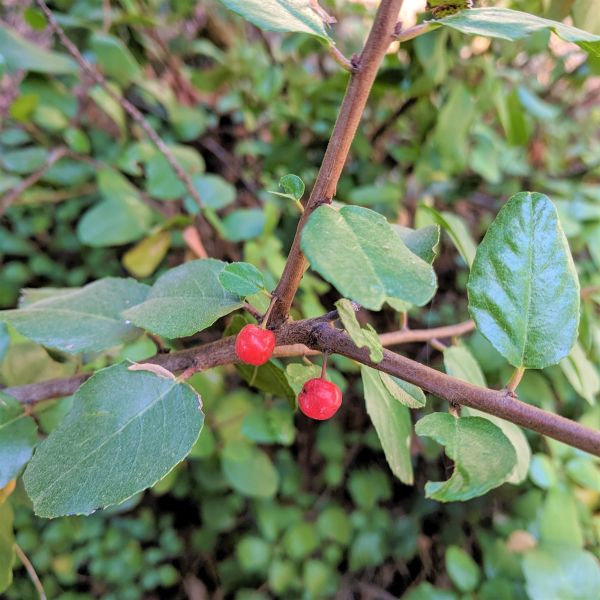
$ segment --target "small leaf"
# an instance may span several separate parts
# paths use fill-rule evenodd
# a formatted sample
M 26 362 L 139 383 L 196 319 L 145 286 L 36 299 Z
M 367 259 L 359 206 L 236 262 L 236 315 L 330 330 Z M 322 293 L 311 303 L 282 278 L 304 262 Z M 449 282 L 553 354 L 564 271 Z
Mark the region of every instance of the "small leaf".
M 510 483 L 517 484 L 526 479 L 529 469 L 531 458 L 531 450 L 526 437 L 521 428 L 513 423 L 475 409 L 463 407 L 463 413 L 467 416 L 476 416 L 487 419 L 499 427 L 512 444 L 516 452 L 517 462 L 513 470 L 505 480 Z M 481 387 L 488 387 L 485 377 L 479 365 L 467 347 L 461 345 L 448 347 L 444 351 L 444 365 L 447 373 L 452 376 Z
M 236 188 L 220 176 L 213 174 L 198 174 L 193 176 L 193 180 L 194 186 L 200 196 L 204 206 L 216 210 L 223 208 L 233 203 L 236 197 Z
M 446 567 L 449 577 L 459 590 L 465 593 L 470 592 L 474 592 L 478 585 L 481 577 L 480 568 L 470 555 L 457 546 L 451 545 L 446 549 L 445 558 Z
M 456 248 L 468 266 L 471 267 L 476 254 L 477 246 L 473 240 L 469 231 L 463 220 L 455 214 L 448 212 L 440 212 L 431 207 L 422 204 L 419 209 L 425 211 L 437 224 L 445 229 Z
M 243 441 L 230 441 L 225 446 L 222 456 L 222 468 L 226 479 L 236 491 L 244 495 L 257 498 L 270 498 L 276 493 L 279 482 L 279 476 L 270 459 L 266 453 L 255 446 Z
M 393 473 L 405 484 L 412 485 L 413 481 L 413 473 L 410 449 L 410 445 L 412 433 L 412 423 L 408 409 L 400 403 L 397 400 L 383 383 L 379 372 L 363 365 L 361 371 L 367 411 L 375 428 L 388 463 Z
M 17 400 L 0 392 L 0 489 L 5 486 L 19 475 L 21 469 L 30 460 L 37 441 L 37 427 L 33 418 L 26 415 L 23 408 Z
M 248 240 L 257 237 L 263 232 L 266 222 L 265 211 L 253 208 L 251 209 L 239 209 L 230 213 L 224 218 L 222 223 L 224 236 L 228 241 L 237 242 Z
M 141 71 L 139 66 L 135 59 L 129 50 L 120 39 L 104 33 L 94 32 L 90 39 L 91 48 L 96 56 L 99 66 L 106 75 L 113 78 L 122 85 L 127 85 L 141 78 Z
M 226 263 L 213 259 L 191 261 L 172 269 L 160 277 L 152 287 L 145 301 L 123 312 L 123 317 L 130 320 L 135 324 L 159 335 L 169 338 L 185 337 L 207 328 L 218 319 L 242 306 L 239 296 L 231 294 L 224 289 L 219 280 L 219 276 Z
M 164 155 L 157 151 L 146 163 L 146 191 L 154 198 L 161 200 L 175 200 L 187 194 L 187 189 Z M 203 158 L 196 150 L 188 146 L 180 145 L 171 145 L 170 149 L 184 170 L 190 175 L 203 172 L 205 167 Z
M 371 361 L 378 363 L 383 359 L 383 347 L 379 339 L 377 332 L 368 324 L 366 329 L 362 329 L 356 317 L 355 311 L 350 301 L 345 298 L 334 303 L 338 310 L 338 314 L 347 333 L 354 343 L 360 348 L 364 347 L 368 348 Z
M 469 309 L 480 331 L 513 366 L 540 369 L 558 362 L 568 354 L 576 340 L 579 318 L 579 283 L 566 238 L 559 223 L 555 207 L 547 197 L 538 193 L 523 192 L 512 197 L 501 210 L 487 232 L 477 251 L 468 283 Z
M 441 502 L 464 501 L 482 495 L 503 483 L 516 464 L 517 456 L 511 443 L 498 427 L 486 419 L 478 417 L 466 417 L 456 418 L 450 414 L 437 412 L 422 418 L 416 425 L 415 430 L 418 435 L 432 438 L 444 446 L 447 456 L 454 461 L 454 470 L 450 479 L 444 482 L 428 482 L 425 489 L 427 497 Z
M 299 201 L 305 193 L 305 185 L 301 178 L 292 174 L 282 176 L 278 184 L 284 191 L 284 193 L 276 192 L 269 192 L 279 196 L 286 197 L 292 200 Z
M 369 209 L 355 206 L 345 206 L 339 211 L 329 206 L 320 206 L 310 216 L 302 232 L 301 247 L 314 269 L 337 288 L 340 293 L 372 310 L 380 310 L 384 302 L 390 299 L 399 299 L 420 306 L 429 301 L 437 287 L 435 274 L 432 267 L 408 249 L 394 229 L 383 216 Z
M 198 396 L 190 386 L 146 372 L 132 372 L 123 363 L 96 372 L 76 393 L 71 412 L 38 448 L 24 475 L 26 491 L 32 500 L 37 515 L 49 518 L 75 514 L 89 514 L 97 509 L 120 503 L 159 481 L 188 454 L 199 435 L 204 419 Z
M 589 360 L 579 342 L 576 342 L 569 355 L 559 362 L 560 367 L 575 391 L 592 405 L 595 405 L 595 398 L 600 391 L 600 377 L 596 368 L 593 363 Z
M 484 36 L 514 41 L 524 38 L 538 31 L 549 29 L 564 40 L 576 43 L 585 50 L 600 57 L 600 36 L 592 34 L 577 28 L 531 14 L 506 8 L 490 7 L 466 10 L 454 15 L 435 21 L 435 26 L 446 26 L 466 34 Z
M 11 585 L 13 577 L 12 571 L 15 559 L 15 552 L 14 550 L 15 542 L 13 530 L 13 514 L 11 506 L 8 502 L 0 503 L 0 593 L 4 591 Z
M 141 241 L 123 255 L 122 262 L 127 271 L 136 277 L 141 278 L 148 277 L 154 273 L 168 252 L 171 242 L 171 234 L 167 231 L 159 231 Z
M 263 275 L 253 264 L 242 262 L 228 264 L 219 275 L 219 280 L 225 289 L 230 292 L 239 296 L 244 297 L 258 293 L 265 288 L 265 280 Z
M 77 74 L 79 69 L 75 61 L 71 59 L 68 55 L 41 48 L 25 39 L 9 28 L 0 25 L 0 54 L 4 58 L 9 72 L 14 72 L 21 70 L 58 75 L 63 74 Z
M 312 34 L 329 41 L 329 36 L 325 28 L 323 17 L 311 7 L 310 2 L 299 2 L 295 0 L 221 0 L 229 9 L 237 13 L 258 27 L 271 31 L 288 32 L 297 31 Z
M 160 365 L 156 364 L 144 363 L 134 363 L 129 366 L 127 370 L 134 371 L 143 371 L 150 372 L 159 377 L 175 381 L 176 379 L 175 375 L 170 371 Z
M 89 351 L 100 351 L 133 339 L 141 334 L 140 330 L 135 328 L 120 315 L 121 311 L 144 301 L 150 288 L 131 279 L 105 278 L 65 294 L 62 289 L 59 294 L 30 304 L 25 308 L 16 310 L 0 311 L 0 320 L 10 323 L 24 336 L 40 344 L 70 353 Z

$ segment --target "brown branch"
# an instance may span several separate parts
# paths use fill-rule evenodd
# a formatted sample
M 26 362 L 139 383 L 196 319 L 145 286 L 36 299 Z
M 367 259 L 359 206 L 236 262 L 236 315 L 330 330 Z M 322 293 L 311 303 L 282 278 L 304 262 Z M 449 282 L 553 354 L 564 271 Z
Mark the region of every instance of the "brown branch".
M 600 432 L 558 415 L 520 401 L 505 390 L 500 391 L 475 386 L 385 349 L 382 362 L 374 363 L 370 360 L 368 349 L 357 347 L 344 331 L 333 328 L 324 319 L 309 319 L 282 325 L 276 332 L 278 348 L 277 356 L 297 356 L 304 353 L 303 346 L 318 352 L 329 352 L 339 354 L 412 383 L 452 404 L 468 406 L 507 420 L 600 457 Z M 199 347 L 167 354 L 158 354 L 146 362 L 159 365 L 173 372 L 182 372 L 189 368 L 204 369 L 238 362 L 234 347 L 234 337 L 228 337 Z M 34 404 L 42 400 L 73 394 L 89 375 L 85 374 L 66 379 L 53 380 L 2 390 L 25 404 Z
M 2 216 L 9 207 L 17 200 L 19 196 L 36 183 L 43 177 L 52 166 L 62 158 L 69 154 L 68 148 L 60 146 L 54 149 L 49 153 L 46 163 L 38 170 L 32 173 L 24 179 L 14 188 L 6 193 L 0 200 L 0 216 Z
M 272 327 L 277 327 L 287 320 L 292 303 L 304 272 L 307 266 L 307 262 L 300 248 L 301 232 L 308 218 L 319 205 L 331 202 L 335 194 L 338 182 L 359 124 L 371 89 L 376 77 L 380 65 L 393 38 L 395 26 L 403 0 L 382 0 L 377 11 L 372 27 L 360 56 L 353 61 L 354 71 L 351 76 L 345 95 L 314 186 L 298 225 L 281 279 L 274 293 L 279 299 L 271 318 Z
M 62 44 L 73 57 L 83 71 L 89 75 L 114 101 L 121 105 L 125 111 L 142 129 L 169 163 L 190 194 L 201 209 L 205 207 L 190 177 L 183 168 L 171 150 L 135 105 L 125 98 L 116 93 L 107 83 L 106 79 L 85 59 L 79 50 L 67 35 L 44 0 L 35 0 L 46 16 L 52 30 L 58 37 Z

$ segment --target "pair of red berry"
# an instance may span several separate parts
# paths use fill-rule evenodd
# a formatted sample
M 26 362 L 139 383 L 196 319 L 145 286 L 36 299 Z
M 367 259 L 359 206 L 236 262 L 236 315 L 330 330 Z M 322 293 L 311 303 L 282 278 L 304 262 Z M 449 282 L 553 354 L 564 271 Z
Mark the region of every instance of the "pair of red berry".
M 306 416 L 318 420 L 325 420 L 331 418 L 338 410 L 342 401 L 342 394 L 338 386 L 330 382 L 326 381 L 323 374 L 320 378 L 311 379 L 305 383 L 298 397 L 298 404 L 300 409 Z M 276 340 L 273 332 L 253 324 L 248 324 L 242 328 L 236 339 L 235 350 L 238 357 L 244 362 L 255 366 L 259 366 L 267 362 L 273 354 Z

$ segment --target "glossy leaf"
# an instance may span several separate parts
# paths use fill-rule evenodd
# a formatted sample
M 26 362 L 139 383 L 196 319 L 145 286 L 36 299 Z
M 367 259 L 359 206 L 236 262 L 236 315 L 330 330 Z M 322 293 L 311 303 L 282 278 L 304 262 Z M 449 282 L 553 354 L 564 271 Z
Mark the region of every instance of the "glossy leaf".
M 468 283 L 469 308 L 479 330 L 513 366 L 539 369 L 558 362 L 568 354 L 576 340 L 579 318 L 579 283 L 566 238 L 559 223 L 555 207 L 547 197 L 537 193 L 524 192 L 515 195 L 504 206 L 488 230 L 477 251 Z
M 362 328 L 357 319 L 352 303 L 348 299 L 343 299 L 335 302 L 341 322 L 352 341 L 360 348 L 365 347 L 369 350 L 369 356 L 371 360 L 376 363 L 380 362 L 383 358 L 383 347 L 380 341 L 377 333 L 370 324 L 366 324 L 366 328 Z
M 155 484 L 188 454 L 199 435 L 204 420 L 199 397 L 190 386 L 143 371 L 130 371 L 124 363 L 97 372 L 76 392 L 71 412 L 38 448 L 24 475 L 25 488 L 33 503 L 36 514 L 45 517 L 90 513 L 97 509 L 120 503 L 138 492 Z
M 302 232 L 301 247 L 314 269 L 337 288 L 340 293 L 372 310 L 380 310 L 385 300 L 398 299 L 420 306 L 429 301 L 436 289 L 436 278 L 432 267 L 408 249 L 394 229 L 383 216 L 369 209 L 353 206 L 345 206 L 339 211 L 329 206 L 319 206 L 309 218 Z
M 260 28 L 272 31 L 287 32 L 295 31 L 308 33 L 317 36 L 326 40 L 330 39 L 325 27 L 322 16 L 310 6 L 310 2 L 299 2 L 295 0 L 221 0 L 227 7 Z
M 22 467 L 26 464 L 33 454 L 33 450 L 37 442 L 37 427 L 33 418 L 25 414 L 23 407 L 16 399 L 0 392 L 0 489 L 18 476 Z
M 422 418 L 416 425 L 415 430 L 418 435 L 432 438 L 444 446 L 447 456 L 454 461 L 454 470 L 450 479 L 444 482 L 427 482 L 425 489 L 427 497 L 443 502 L 464 501 L 484 494 L 488 491 L 502 484 L 513 470 L 517 460 L 516 453 L 511 443 L 498 427 L 486 419 L 478 417 L 463 417 L 457 418 L 449 414 L 436 412 Z
M 454 15 L 449 16 L 435 22 L 435 27 L 444 26 L 472 35 L 478 35 L 514 41 L 524 38 L 538 31 L 545 30 L 550 30 L 566 41 L 575 43 L 590 53 L 600 56 L 600 36 L 592 34 L 577 28 L 531 14 L 505 8 L 495 7 L 468 9 Z
M 379 438 L 387 461 L 393 473 L 404 483 L 413 484 L 413 473 L 410 446 L 412 431 L 412 424 L 408 408 L 400 403 L 383 383 L 379 372 L 366 366 L 361 366 L 361 372 L 364 389 L 366 408 Z
M 3 57 L 9 72 L 15 72 L 21 70 L 50 74 L 77 74 L 79 69 L 75 61 L 66 54 L 52 51 L 38 46 L 22 37 L 13 30 L 0 25 L 0 53 Z
M 13 577 L 12 572 L 15 559 L 15 555 L 14 546 L 15 542 L 13 530 L 13 514 L 11 506 L 7 501 L 0 504 L 0 593 L 4 591 L 11 585 Z
M 295 201 L 299 201 L 305 193 L 305 185 L 302 179 L 296 175 L 292 174 L 287 174 L 280 178 L 279 187 L 285 191 L 282 192 L 269 192 L 272 194 L 288 198 Z
M 213 259 L 191 261 L 170 270 L 159 278 L 152 287 L 145 301 L 122 313 L 124 318 L 154 333 L 170 338 L 185 337 L 207 328 L 218 319 L 242 306 L 239 296 L 227 292 L 220 283 L 219 276 L 226 263 Z
M 0 320 L 10 323 L 24 336 L 40 344 L 70 353 L 103 350 L 130 340 L 141 334 L 140 330 L 135 328 L 120 315 L 122 311 L 145 300 L 150 288 L 131 279 L 105 278 L 68 293 L 64 293 L 35 302 L 22 309 L 4 311 L 0 311 Z
M 232 293 L 243 297 L 255 294 L 266 288 L 265 280 L 263 275 L 253 264 L 242 262 L 237 262 L 226 265 L 219 275 L 219 280 L 225 289 Z
M 463 407 L 463 415 L 476 416 L 487 419 L 500 428 L 513 445 L 517 458 L 517 464 L 507 478 L 507 482 L 517 484 L 526 479 L 529 469 L 531 458 L 531 450 L 526 437 L 521 428 L 510 422 L 475 409 Z M 478 363 L 466 346 L 459 345 L 447 347 L 444 351 L 444 365 L 447 373 L 452 376 L 481 387 L 488 387 L 485 377 Z
M 235 490 L 244 495 L 257 498 L 266 498 L 271 497 L 276 493 L 279 482 L 279 476 L 267 454 L 255 446 L 243 441 L 230 441 L 224 448 L 222 458 L 222 469 L 227 480 Z

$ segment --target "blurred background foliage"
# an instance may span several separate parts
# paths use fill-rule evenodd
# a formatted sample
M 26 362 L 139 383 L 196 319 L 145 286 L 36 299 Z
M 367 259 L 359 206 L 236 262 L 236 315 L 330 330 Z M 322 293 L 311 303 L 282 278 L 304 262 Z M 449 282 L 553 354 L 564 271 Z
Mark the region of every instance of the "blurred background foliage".
M 89 517 L 36 519 L 20 485 L 12 497 L 17 542 L 32 562 L 49 597 L 66 600 L 160 598 L 348 598 L 430 600 L 595 600 L 600 588 L 600 469 L 592 457 L 526 431 L 533 453 L 527 480 L 520 486 L 506 485 L 475 501 L 444 505 L 424 499 L 424 481 L 445 479 L 452 465 L 428 438 L 414 439 L 415 488 L 401 485 L 390 472 L 363 405 L 357 365 L 334 356 L 331 375 L 344 389 L 347 401 L 335 420 L 320 425 L 295 416 L 287 400 L 306 366 L 301 360 L 286 367 L 287 378 L 257 380 L 261 395 L 249 389 L 233 366 L 195 375 L 191 382 L 202 394 L 207 422 L 191 456 L 147 493 Z M 209 255 L 227 260 L 246 260 L 261 268 L 272 287 L 280 275 L 299 214 L 293 202 L 273 195 L 281 176 L 292 171 L 312 185 L 348 79 L 319 41 L 300 34 L 282 35 L 261 32 L 211 0 L 57 0 L 50 5 L 73 42 L 105 74 L 112 88 L 139 108 L 186 168 L 207 207 L 204 220 L 166 160 L 106 92 L 82 75 L 77 65 L 52 39 L 43 14 L 27 1 L 6 0 L 0 10 L 0 198 L 56 158 L 57 149 L 64 154 L 13 202 L 0 221 L 0 307 L 15 307 L 21 288 L 78 286 L 101 277 L 131 275 L 151 283 L 167 269 L 195 256 L 187 227 L 196 227 Z M 562 365 L 527 374 L 518 392 L 524 400 L 599 427 L 600 289 L 600 60 L 543 33 L 514 44 L 438 30 L 392 50 L 384 62 L 338 190 L 337 201 L 371 207 L 406 227 L 440 223 L 446 230 L 436 267 L 441 289 L 430 307 L 410 311 L 411 327 L 433 326 L 467 319 L 465 283 L 474 249 L 503 201 L 524 188 L 547 193 L 557 205 L 584 288 L 580 342 Z M 0 385 L 16 385 L 73 373 L 76 359 L 49 352 L 2 326 L 0 333 Z M 345 55 L 359 50 L 374 4 L 333 0 L 321 3 L 339 19 L 332 33 Z M 520 0 L 501 4 L 551 18 L 570 19 L 580 27 L 600 34 L 600 20 L 592 1 Z M 318 316 L 338 298 L 324 281 L 308 274 L 302 282 L 294 317 Z M 464 339 L 491 386 L 502 386 L 512 370 L 480 335 Z M 43 430 L 50 431 L 70 407 L 69 398 L 37 405 L 34 413 Z M 37 596 L 24 568 L 19 566 L 6 599 L 25 600 Z M 152 339 L 144 338 L 118 351 L 120 356 L 139 360 L 157 351 Z M 381 331 L 399 328 L 399 314 L 386 310 L 377 316 L 358 315 Z M 416 344 L 401 349 L 409 356 L 444 369 L 440 354 Z M 211 329 L 182 344 L 219 337 Z M 431 397 L 424 412 L 444 405 Z

